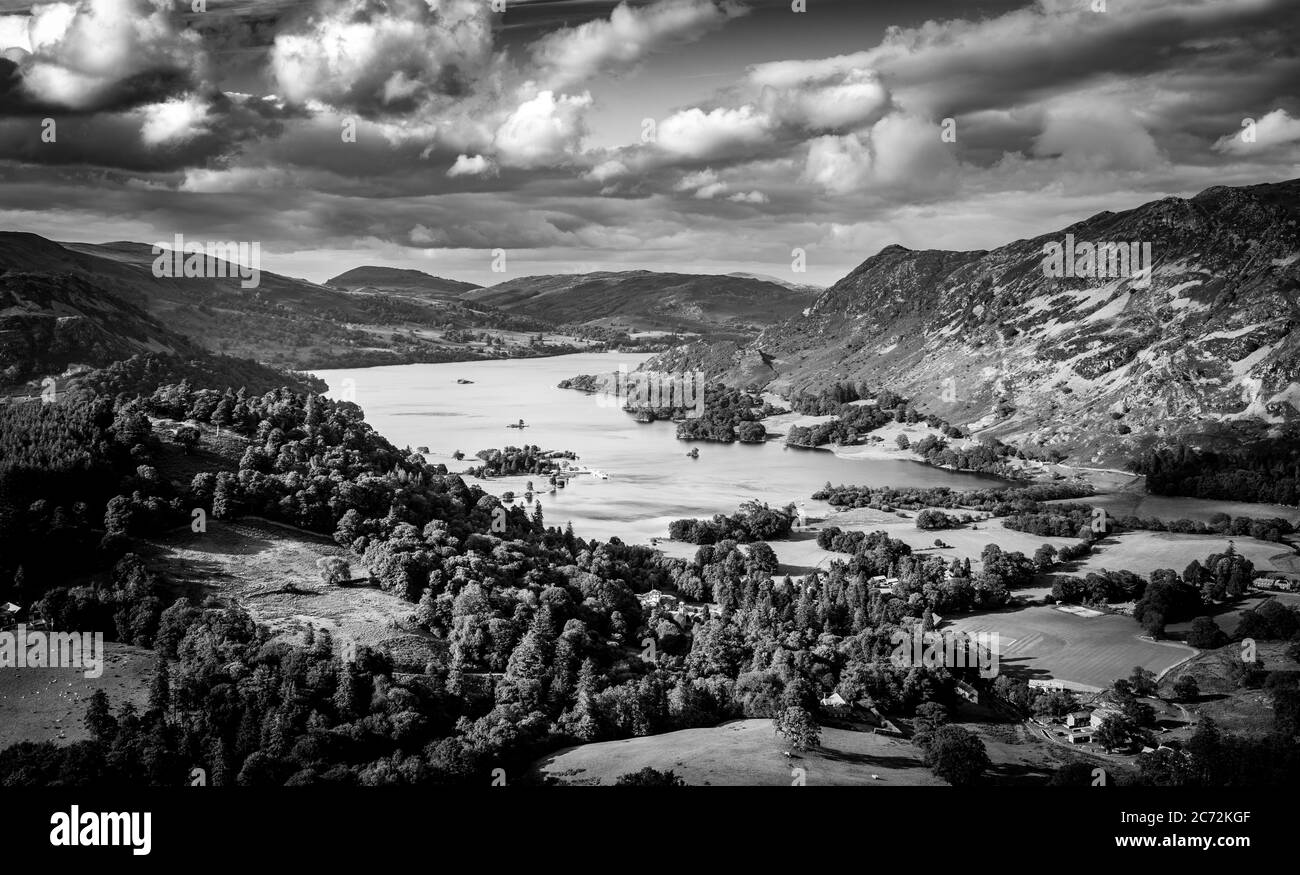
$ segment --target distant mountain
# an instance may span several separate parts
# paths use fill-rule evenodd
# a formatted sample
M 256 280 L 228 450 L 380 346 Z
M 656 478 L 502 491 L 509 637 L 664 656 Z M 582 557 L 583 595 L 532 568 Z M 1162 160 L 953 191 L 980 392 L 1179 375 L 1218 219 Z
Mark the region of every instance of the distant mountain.
M 801 312 L 812 299 L 772 280 L 733 276 L 630 271 L 522 277 L 464 294 L 464 298 L 513 312 L 525 313 L 557 323 L 577 323 L 625 328 L 632 331 L 670 331 L 741 337 L 755 334 L 758 330 Z
M 153 268 L 155 257 L 149 244 L 122 242 L 102 244 L 58 243 L 30 233 L 0 232 L 0 276 L 59 277 L 61 282 L 74 279 L 117 298 L 156 319 L 159 324 L 203 348 L 274 365 L 301 369 L 470 359 L 538 353 L 524 341 L 506 342 L 489 350 L 481 337 L 460 338 L 464 329 L 494 329 L 533 333 L 551 326 L 523 316 L 467 307 L 458 302 L 372 289 L 359 293 L 261 271 L 257 288 L 243 289 L 239 277 L 155 277 Z
M 373 266 L 360 266 L 330 279 L 326 283 L 329 287 L 354 291 L 380 291 L 427 296 L 444 299 L 453 299 L 479 287 L 473 284 L 434 276 L 418 270 Z
M 916 399 L 918 407 L 988 434 L 1073 451 L 1073 457 L 1102 461 L 1126 458 L 1139 443 L 1254 425 L 1264 428 L 1297 418 L 1300 404 L 1300 180 L 1237 188 L 1213 187 L 1190 199 L 1169 197 L 1120 213 L 1104 212 L 1066 228 L 987 251 L 957 252 L 886 247 L 818 296 L 807 312 L 767 329 L 749 345 L 698 345 L 663 357 L 660 367 L 698 366 L 738 383 L 756 383 L 778 391 L 814 390 L 847 380 L 893 389 Z M 1145 288 L 1139 277 L 1046 276 L 1045 245 L 1065 243 L 1068 234 L 1076 243 L 1150 243 L 1154 274 Z
M 798 283 L 769 275 L 743 272 L 731 272 L 727 276 L 744 279 L 756 280 L 778 284 L 788 289 L 802 293 L 813 295 L 818 294 L 824 291 L 824 287 L 810 284 Z

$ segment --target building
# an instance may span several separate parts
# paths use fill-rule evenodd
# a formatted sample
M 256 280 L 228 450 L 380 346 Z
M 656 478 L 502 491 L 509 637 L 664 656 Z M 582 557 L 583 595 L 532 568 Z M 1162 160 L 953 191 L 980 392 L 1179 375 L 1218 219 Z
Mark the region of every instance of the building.
M 830 695 L 820 700 L 821 706 L 836 712 L 844 711 L 848 710 L 848 702 L 837 692 L 832 692 Z
M 1069 743 L 1074 744 L 1090 743 L 1092 734 L 1090 729 L 1082 728 L 1068 730 L 1066 736 Z
M 1063 692 L 1065 688 L 1063 682 L 1052 678 L 1046 679 L 1029 679 L 1028 684 L 1030 689 L 1058 692 Z
M 869 578 L 868 583 L 872 588 L 883 591 L 892 591 L 899 581 L 898 577 L 887 577 L 883 575 L 878 575 Z
M 7 628 L 21 621 L 23 612 L 20 606 L 10 602 L 0 604 L 0 628 Z
M 1067 727 L 1074 728 L 1078 727 L 1091 726 L 1091 722 L 1092 712 L 1084 710 L 1073 712 L 1067 715 L 1064 722 Z
M 967 682 L 959 680 L 956 685 L 956 691 L 959 696 L 974 704 L 978 704 L 979 700 L 979 693 L 977 689 Z
M 641 595 L 639 599 L 644 607 L 649 608 L 661 607 L 670 610 L 675 609 L 678 605 L 678 599 L 674 596 L 667 594 L 655 589 Z

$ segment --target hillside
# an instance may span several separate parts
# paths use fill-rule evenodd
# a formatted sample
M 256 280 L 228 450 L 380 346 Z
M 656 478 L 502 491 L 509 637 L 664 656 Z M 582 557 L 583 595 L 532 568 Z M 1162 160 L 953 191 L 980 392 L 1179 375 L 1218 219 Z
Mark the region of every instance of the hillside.
M 478 287 L 474 284 L 435 276 L 417 270 L 372 266 L 361 266 L 329 279 L 325 284 L 334 288 L 355 291 L 377 291 L 429 297 L 437 299 L 454 299 Z
M 841 380 L 861 381 L 907 394 L 922 409 L 991 435 L 1071 450 L 1075 460 L 1103 462 L 1127 458 L 1139 442 L 1206 431 L 1257 431 L 1297 417 L 1300 396 L 1300 180 L 1238 188 L 1213 187 L 1190 199 L 1169 197 L 1121 213 L 1104 212 L 1062 229 L 986 251 L 957 252 L 886 247 L 817 297 L 806 315 L 790 318 L 743 346 L 712 345 L 677 351 L 656 366 L 699 366 L 741 384 L 756 383 L 775 391 L 816 390 Z M 1063 242 L 1069 233 L 1077 242 L 1150 243 L 1153 275 L 1146 287 L 1135 277 L 1044 276 L 1044 245 Z
M 669 331 L 741 338 L 754 335 L 762 328 L 796 315 L 811 303 L 812 295 L 767 279 L 739 276 L 632 271 L 522 277 L 465 294 L 465 299 L 559 323 L 577 323 L 621 328 L 632 331 Z
M 36 275 L 12 272 L 0 275 L 0 384 L 8 386 L 59 375 L 72 368 L 98 368 L 141 353 L 198 354 L 197 346 L 170 330 L 136 306 L 77 277 Z
M 55 284 L 74 283 L 83 295 L 89 288 L 115 298 L 154 318 L 157 324 L 207 350 L 297 369 L 446 361 L 543 353 L 526 335 L 550 329 L 550 325 L 533 318 L 442 300 L 374 289 L 352 292 L 263 271 L 257 288 L 242 289 L 239 277 L 155 277 L 153 247 L 143 243 L 61 244 L 30 233 L 0 232 L 0 276 L 22 275 Z M 465 328 L 486 329 L 477 335 L 463 336 Z M 88 353 L 84 357 L 102 363 L 103 355 Z M 118 350 L 134 353 L 136 344 Z

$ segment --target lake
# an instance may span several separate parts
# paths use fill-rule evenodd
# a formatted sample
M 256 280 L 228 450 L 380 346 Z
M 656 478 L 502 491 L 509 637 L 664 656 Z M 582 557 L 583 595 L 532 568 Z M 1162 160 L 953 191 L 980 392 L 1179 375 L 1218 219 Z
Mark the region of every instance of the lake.
M 830 507 L 809 497 L 825 483 L 870 485 L 978 487 L 1003 483 L 998 478 L 951 471 L 909 461 L 843 459 L 827 451 L 787 449 L 779 439 L 759 445 L 677 441 L 673 422 L 639 423 L 616 406 L 581 392 L 556 388 L 560 380 L 585 373 L 614 373 L 621 364 L 634 371 L 650 354 L 584 353 L 546 358 L 325 370 L 313 372 L 329 384 L 331 397 L 345 397 L 350 392 L 374 428 L 399 447 L 429 447 L 428 459 L 458 473 L 479 462 L 472 457 L 479 450 L 531 444 L 546 450 L 572 450 L 581 463 L 609 474 L 607 481 L 581 475 L 552 495 L 544 478 L 533 477 L 548 526 L 572 522 L 577 533 L 588 538 L 617 537 L 640 544 L 665 535 L 672 519 L 734 512 L 741 503 L 752 497 L 776 506 L 803 501 L 809 515 L 821 515 Z M 522 496 L 528 476 L 470 481 L 497 495 L 510 491 Z M 522 418 L 529 425 L 523 431 L 506 427 Z M 686 456 L 691 447 L 699 448 L 698 460 Z M 457 449 L 467 456 L 459 463 L 452 456 Z

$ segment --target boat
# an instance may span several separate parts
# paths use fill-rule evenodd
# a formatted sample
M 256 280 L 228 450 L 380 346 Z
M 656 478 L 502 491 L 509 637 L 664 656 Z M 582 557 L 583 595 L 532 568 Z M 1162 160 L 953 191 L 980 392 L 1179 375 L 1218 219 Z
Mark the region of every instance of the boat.
M 522 429 L 527 427 L 524 420 L 520 419 L 517 424 L 508 424 L 507 427 L 512 428 Z
M 687 456 L 694 459 L 699 457 L 699 452 L 698 448 L 692 448 L 687 454 Z
M 469 384 L 473 384 L 474 381 L 462 378 L 458 378 L 456 382 L 462 385 Z
M 605 480 L 609 479 L 608 474 L 602 471 L 595 469 L 591 469 L 590 473 L 594 478 L 599 479 Z

